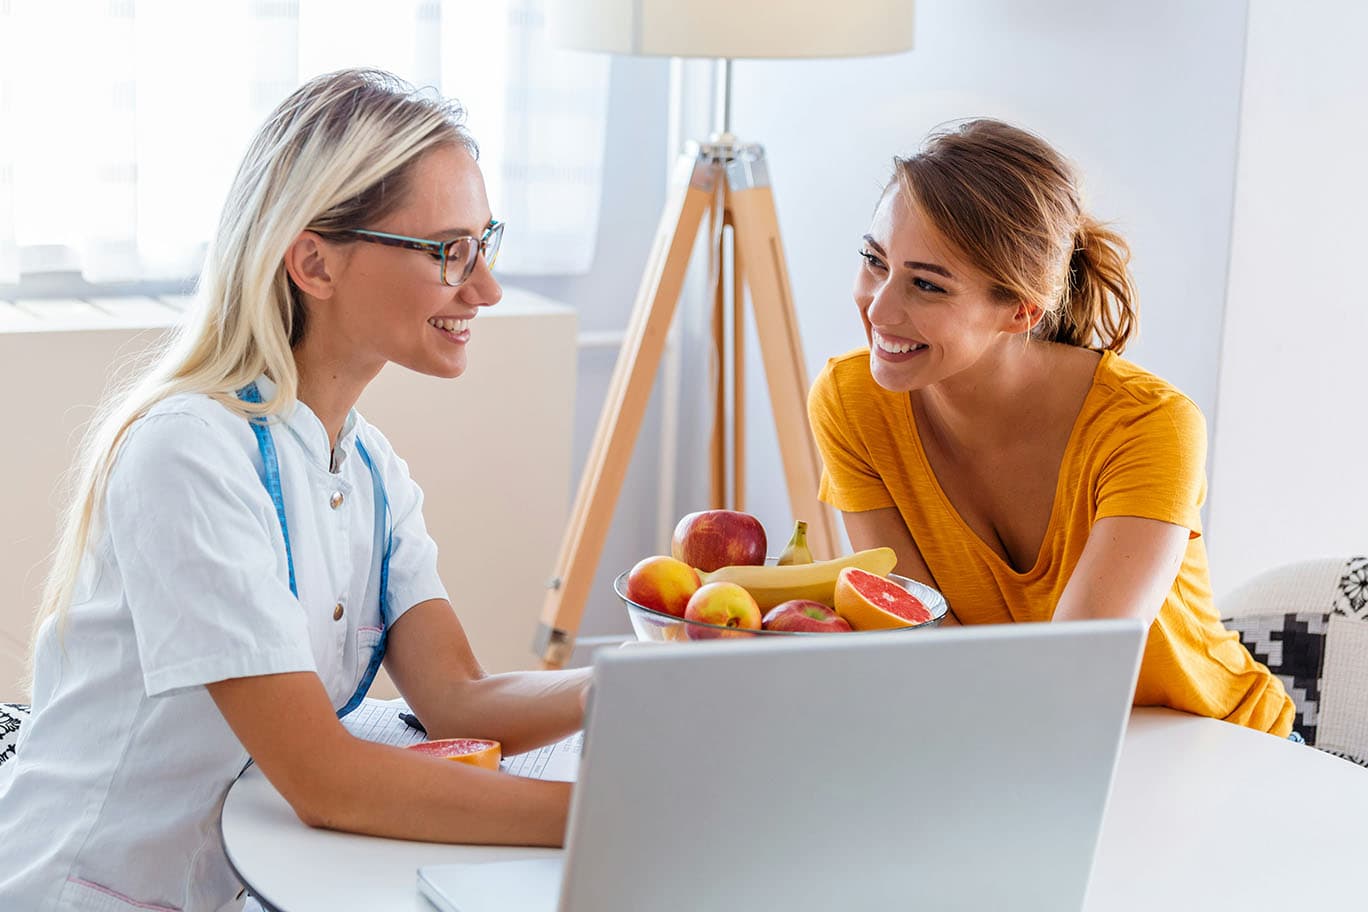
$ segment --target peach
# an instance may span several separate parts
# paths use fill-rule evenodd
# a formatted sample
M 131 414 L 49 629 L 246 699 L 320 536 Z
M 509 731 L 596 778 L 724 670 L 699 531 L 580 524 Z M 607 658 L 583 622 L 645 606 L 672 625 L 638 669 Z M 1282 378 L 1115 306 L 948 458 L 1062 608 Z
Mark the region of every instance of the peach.
M 633 602 L 651 609 L 678 617 L 683 617 L 689 599 L 702 585 L 700 577 L 695 569 L 686 563 L 667 556 L 652 556 L 639 561 L 629 573 L 626 583 L 626 593 Z
M 687 631 L 691 639 L 725 638 L 731 636 L 751 636 L 747 631 L 758 630 L 762 627 L 762 614 L 755 600 L 746 589 L 735 583 L 717 582 L 702 585 L 689 600 L 684 615 L 686 620 L 704 624 L 709 624 L 733 629 L 726 630 L 690 625 Z

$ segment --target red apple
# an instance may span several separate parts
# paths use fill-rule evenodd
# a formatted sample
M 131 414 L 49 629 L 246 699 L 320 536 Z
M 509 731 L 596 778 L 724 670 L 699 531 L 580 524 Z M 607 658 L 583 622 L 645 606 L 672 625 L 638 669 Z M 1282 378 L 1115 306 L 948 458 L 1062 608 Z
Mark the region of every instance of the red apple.
M 672 541 L 672 556 L 704 572 L 709 572 L 725 566 L 742 565 L 761 565 L 765 562 L 767 542 L 763 526 L 755 516 L 743 512 L 728 510 L 707 510 L 688 514 L 681 519 L 674 530 Z
M 701 580 L 696 570 L 688 564 L 668 556 L 652 556 L 639 561 L 629 573 L 626 582 L 626 594 L 633 602 L 651 609 L 678 617 L 683 617 L 688 601 L 701 585 Z
M 828 633 L 849 632 L 853 629 L 851 625 L 832 608 L 813 600 L 795 599 L 780 603 L 765 614 L 762 624 L 764 630 Z
M 751 636 L 747 631 L 760 629 L 762 621 L 761 611 L 750 593 L 738 584 L 726 582 L 717 582 L 702 585 L 689 600 L 684 613 L 685 620 L 733 629 L 722 630 L 690 625 L 686 628 L 690 639 L 726 638 L 732 636 Z

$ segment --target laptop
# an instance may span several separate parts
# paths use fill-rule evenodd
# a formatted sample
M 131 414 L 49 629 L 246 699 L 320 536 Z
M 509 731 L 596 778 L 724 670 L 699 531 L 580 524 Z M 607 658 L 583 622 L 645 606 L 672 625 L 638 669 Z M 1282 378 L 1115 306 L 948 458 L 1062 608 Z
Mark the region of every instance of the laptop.
M 682 912 L 771 909 L 1081 910 L 1132 698 L 1146 630 L 1139 621 L 1108 620 L 954 628 L 920 633 L 837 635 L 670 645 L 600 652 L 564 852 L 533 859 L 426 866 L 418 871 L 419 890 L 441 912 L 578 912 L 645 909 Z

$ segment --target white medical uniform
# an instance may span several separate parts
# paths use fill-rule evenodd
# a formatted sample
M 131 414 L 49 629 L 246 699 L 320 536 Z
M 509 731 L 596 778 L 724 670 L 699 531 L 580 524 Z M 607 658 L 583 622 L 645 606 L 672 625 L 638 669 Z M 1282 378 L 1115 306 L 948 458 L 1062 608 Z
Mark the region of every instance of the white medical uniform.
M 50 620 L 38 636 L 33 716 L 21 729 L 17 756 L 0 768 L 0 910 L 118 912 L 208 912 L 239 907 L 241 887 L 226 861 L 217 820 L 225 792 L 249 758 L 203 685 L 243 676 L 316 671 L 336 708 L 344 706 L 358 685 L 381 632 L 378 604 L 380 550 L 375 539 L 373 482 L 356 446 L 359 438 L 380 472 L 392 512 L 393 542 L 388 581 L 391 622 L 415 603 L 447 596 L 436 571 L 437 550 L 421 517 L 422 493 L 383 436 L 353 412 L 347 419 L 331 472 L 328 434 L 312 411 L 300 403 L 282 423 L 272 423 L 299 596 L 291 595 L 281 527 L 262 478 L 257 440 L 247 421 L 206 396 L 184 395 L 162 402 L 131 428 L 115 465 L 96 533 L 84 560 L 64 633 Z M 263 378 L 257 386 L 268 401 L 274 386 Z

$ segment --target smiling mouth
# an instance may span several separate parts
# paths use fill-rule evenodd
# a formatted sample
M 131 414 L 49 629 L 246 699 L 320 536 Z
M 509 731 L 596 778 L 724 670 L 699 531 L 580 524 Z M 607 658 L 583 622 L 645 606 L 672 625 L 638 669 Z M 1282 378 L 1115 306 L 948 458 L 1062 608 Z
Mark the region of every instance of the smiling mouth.
M 917 351 L 927 348 L 928 344 L 909 340 L 898 339 L 896 340 L 887 338 L 874 329 L 872 334 L 874 343 L 880 350 L 892 354 L 903 354 Z
M 458 334 L 467 330 L 470 322 L 468 319 L 431 318 L 427 322 L 431 325 L 437 328 L 453 334 Z

